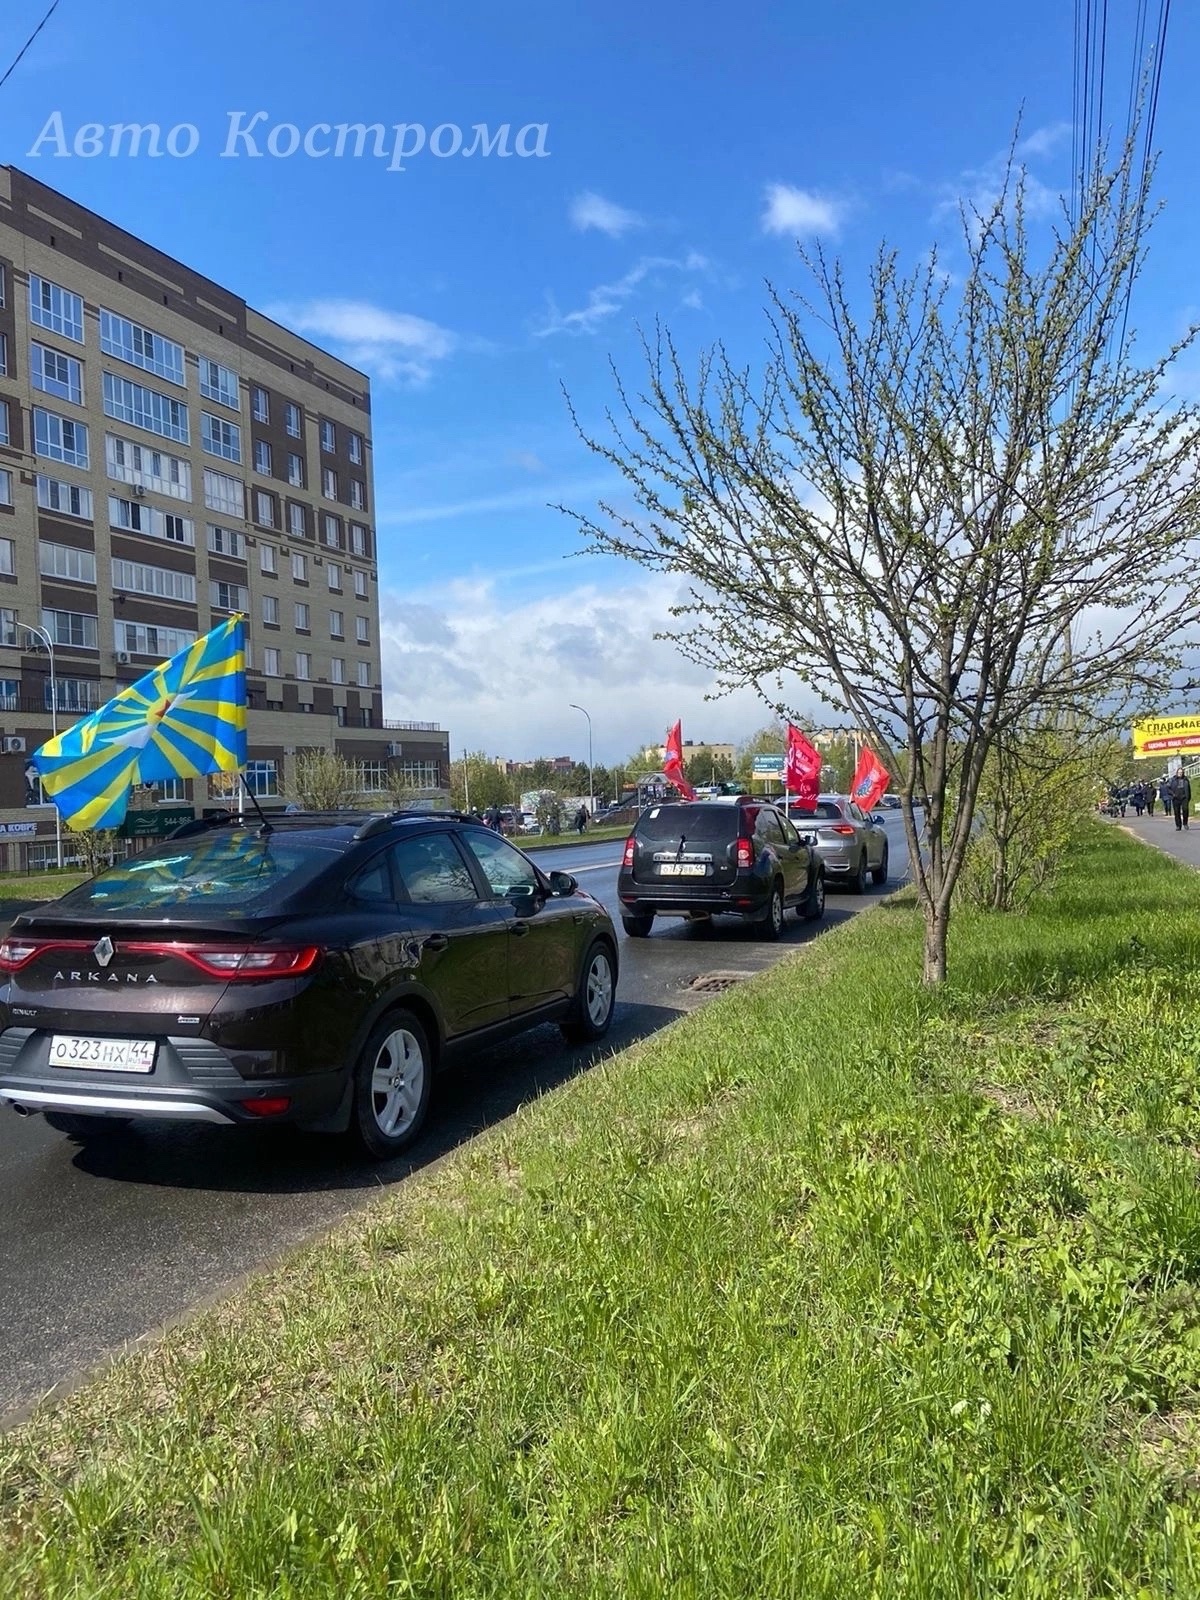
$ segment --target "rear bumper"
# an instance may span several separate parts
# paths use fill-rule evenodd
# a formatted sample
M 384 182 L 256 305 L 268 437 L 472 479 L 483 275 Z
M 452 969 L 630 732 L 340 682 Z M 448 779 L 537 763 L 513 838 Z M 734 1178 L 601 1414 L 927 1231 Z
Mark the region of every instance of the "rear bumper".
M 628 913 L 653 913 L 657 915 L 687 915 L 704 916 L 727 913 L 745 916 L 765 915 L 769 898 L 765 887 L 754 881 L 722 888 L 698 885 L 691 889 L 681 887 L 621 881 L 618 886 L 618 895 L 622 910 Z
M 13 1027 L 0 1034 L 0 1100 L 24 1112 L 65 1111 L 88 1116 L 254 1125 L 269 1121 L 312 1127 L 337 1126 L 343 1105 L 347 1079 L 344 1070 L 296 1076 L 242 1076 L 224 1049 L 197 1037 L 159 1039 L 153 1071 L 147 1074 L 49 1066 L 49 1033 Z M 247 1105 L 256 1100 L 287 1101 L 286 1108 L 266 1114 Z

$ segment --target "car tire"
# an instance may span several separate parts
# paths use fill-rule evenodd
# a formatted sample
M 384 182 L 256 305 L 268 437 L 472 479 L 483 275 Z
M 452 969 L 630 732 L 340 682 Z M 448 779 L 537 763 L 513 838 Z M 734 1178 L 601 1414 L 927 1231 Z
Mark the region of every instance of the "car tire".
M 409 1010 L 396 1010 L 383 1017 L 371 1031 L 355 1071 L 351 1127 L 358 1145 L 374 1159 L 386 1159 L 402 1152 L 418 1137 L 426 1118 L 432 1088 L 433 1056 L 423 1024 Z
M 850 882 L 854 893 L 861 895 L 866 893 L 868 874 L 867 855 L 865 849 L 860 857 L 856 873 Z
M 608 1032 L 615 1004 L 615 984 L 613 954 L 608 944 L 598 939 L 589 949 L 577 993 L 572 1016 L 561 1024 L 561 1030 L 567 1040 L 573 1043 L 584 1043 L 598 1040 Z
M 776 881 L 772 886 L 766 914 L 757 922 L 757 931 L 760 938 L 771 941 L 778 939 L 782 930 L 784 921 L 784 901 L 782 884 Z
M 889 849 L 886 842 L 879 866 L 873 869 L 871 875 L 873 883 L 877 886 L 881 886 L 887 883 L 889 870 Z
M 650 933 L 654 919 L 654 912 L 647 913 L 623 913 L 621 918 L 623 930 L 630 938 L 644 938 Z
M 53 1129 L 81 1141 L 93 1139 L 107 1132 L 116 1132 L 128 1128 L 132 1119 L 125 1117 L 109 1117 L 67 1112 L 48 1111 L 43 1114 L 43 1120 Z
M 812 922 L 823 920 L 826 904 L 826 884 L 823 870 L 818 867 L 814 875 L 814 881 L 801 907 L 803 921 Z

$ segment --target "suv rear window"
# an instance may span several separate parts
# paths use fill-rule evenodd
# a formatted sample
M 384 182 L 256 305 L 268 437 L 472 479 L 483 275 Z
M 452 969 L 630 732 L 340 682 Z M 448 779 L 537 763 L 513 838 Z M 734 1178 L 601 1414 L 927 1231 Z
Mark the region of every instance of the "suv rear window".
M 793 820 L 808 818 L 813 818 L 825 820 L 840 820 L 842 813 L 839 805 L 832 802 L 818 802 L 814 809 L 808 810 L 795 805 L 790 808 L 789 814 Z
M 226 831 L 136 856 L 109 869 L 65 895 L 60 903 L 65 909 L 146 914 L 185 904 L 191 909 L 251 908 L 267 897 L 279 902 L 297 893 L 331 865 L 339 852 L 312 842 L 273 834 L 265 837 L 243 831 Z
M 677 842 L 681 837 L 697 841 L 727 842 L 738 835 L 742 820 L 742 807 L 714 804 L 710 805 L 669 805 L 653 807 L 642 813 L 634 831 L 637 839 L 651 843 L 661 841 Z

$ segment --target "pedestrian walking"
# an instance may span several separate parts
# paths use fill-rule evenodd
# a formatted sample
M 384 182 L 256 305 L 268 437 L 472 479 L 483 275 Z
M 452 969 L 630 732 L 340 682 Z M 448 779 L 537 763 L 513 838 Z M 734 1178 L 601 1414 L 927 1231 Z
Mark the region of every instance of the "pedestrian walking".
M 1143 785 L 1140 781 L 1134 784 L 1131 793 L 1131 798 L 1136 817 L 1140 818 L 1145 807 L 1145 791 Z
M 1177 831 L 1188 831 L 1188 824 L 1191 794 L 1190 781 L 1181 769 L 1171 781 L 1171 791 L 1172 809 Z
M 1145 785 L 1145 794 L 1147 815 L 1152 818 L 1154 815 L 1154 811 L 1157 798 L 1157 789 L 1156 784 L 1152 781 L 1147 781 Z
M 586 806 L 581 804 L 576 812 L 574 820 L 574 825 L 576 830 L 579 835 L 583 834 L 586 828 L 589 816 Z
M 1164 777 L 1160 782 L 1158 792 L 1164 815 L 1169 816 L 1172 810 L 1172 799 L 1169 779 Z

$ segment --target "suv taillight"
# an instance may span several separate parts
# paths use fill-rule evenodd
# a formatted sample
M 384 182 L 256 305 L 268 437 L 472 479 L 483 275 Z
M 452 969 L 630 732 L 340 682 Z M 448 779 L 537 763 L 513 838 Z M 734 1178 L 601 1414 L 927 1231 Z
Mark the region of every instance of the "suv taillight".
M 736 857 L 736 864 L 738 868 L 751 868 L 754 864 L 754 854 L 752 842 L 749 838 L 741 837 L 737 840 Z
M 632 867 L 634 863 L 635 847 L 635 842 L 632 836 L 627 839 L 625 846 L 622 863 L 624 867 Z

